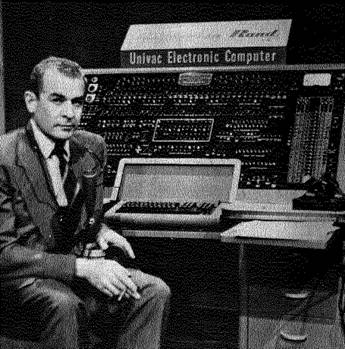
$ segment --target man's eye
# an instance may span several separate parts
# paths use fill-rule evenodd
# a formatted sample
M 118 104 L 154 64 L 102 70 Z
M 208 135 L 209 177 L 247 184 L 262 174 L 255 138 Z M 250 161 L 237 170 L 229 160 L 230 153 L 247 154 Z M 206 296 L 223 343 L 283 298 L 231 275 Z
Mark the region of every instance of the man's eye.
M 59 98 L 56 98 L 52 99 L 52 102 L 55 104 L 62 104 L 63 102 L 63 100 Z
M 77 100 L 79 101 L 74 101 L 73 103 L 74 107 L 78 108 L 82 108 L 83 106 L 83 101 Z

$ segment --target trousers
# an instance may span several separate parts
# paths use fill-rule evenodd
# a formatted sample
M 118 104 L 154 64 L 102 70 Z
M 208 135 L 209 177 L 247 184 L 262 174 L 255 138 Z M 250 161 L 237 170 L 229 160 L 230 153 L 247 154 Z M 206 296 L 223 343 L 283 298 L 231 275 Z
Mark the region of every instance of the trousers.
M 13 300 L 23 316 L 30 322 L 32 340 L 38 341 L 43 349 L 82 349 L 91 348 L 90 333 L 94 333 L 97 337 L 102 339 L 102 345 L 96 348 L 137 349 L 156 349 L 160 348 L 162 336 L 167 323 L 169 310 L 170 290 L 164 281 L 159 278 L 135 269 L 130 269 L 132 279 L 137 286 L 141 296 L 140 300 L 123 298 L 119 301 L 104 295 L 85 281 L 77 280 L 72 286 L 53 279 L 37 279 L 28 285 L 17 290 L 13 294 Z

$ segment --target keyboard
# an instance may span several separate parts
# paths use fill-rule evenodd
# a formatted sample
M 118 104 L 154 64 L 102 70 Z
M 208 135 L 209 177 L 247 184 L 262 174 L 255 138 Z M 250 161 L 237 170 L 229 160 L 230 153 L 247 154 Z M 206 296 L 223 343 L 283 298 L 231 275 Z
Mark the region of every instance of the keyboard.
M 215 209 L 218 205 L 214 203 L 201 202 L 159 202 L 137 201 L 128 201 L 123 203 L 121 207 L 117 211 L 117 213 L 137 213 L 160 214 L 175 214 L 198 215 L 210 215 Z

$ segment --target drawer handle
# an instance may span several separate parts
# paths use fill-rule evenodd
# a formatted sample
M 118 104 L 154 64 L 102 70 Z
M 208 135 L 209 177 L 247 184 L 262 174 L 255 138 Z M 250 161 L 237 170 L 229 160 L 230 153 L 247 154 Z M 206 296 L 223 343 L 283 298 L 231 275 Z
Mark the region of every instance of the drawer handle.
M 308 298 L 309 294 L 309 292 L 307 291 L 302 291 L 300 292 L 294 292 L 296 293 L 291 292 L 287 292 L 285 293 L 285 297 L 291 299 L 304 299 Z
M 280 331 L 280 334 L 282 338 L 290 341 L 299 342 L 305 341 L 307 338 L 307 334 L 299 335 L 287 333 L 283 331 Z

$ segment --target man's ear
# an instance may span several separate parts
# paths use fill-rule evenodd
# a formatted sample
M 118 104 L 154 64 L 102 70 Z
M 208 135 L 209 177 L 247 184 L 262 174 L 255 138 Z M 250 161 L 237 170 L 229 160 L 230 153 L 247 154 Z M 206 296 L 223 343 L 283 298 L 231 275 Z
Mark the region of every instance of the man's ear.
M 38 98 L 37 97 L 35 93 L 31 91 L 25 91 L 24 96 L 24 98 L 27 109 L 29 113 L 33 113 L 36 111 Z

